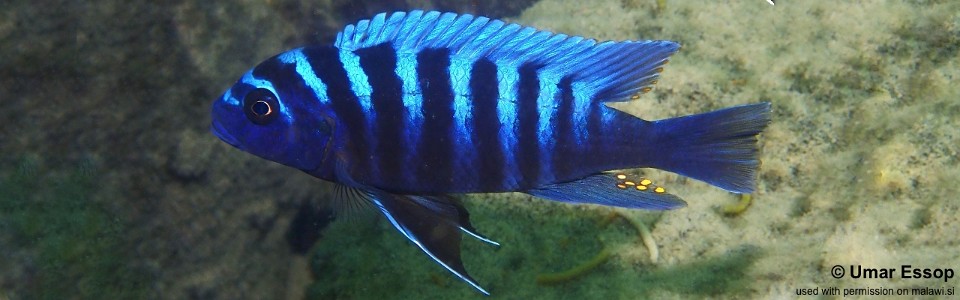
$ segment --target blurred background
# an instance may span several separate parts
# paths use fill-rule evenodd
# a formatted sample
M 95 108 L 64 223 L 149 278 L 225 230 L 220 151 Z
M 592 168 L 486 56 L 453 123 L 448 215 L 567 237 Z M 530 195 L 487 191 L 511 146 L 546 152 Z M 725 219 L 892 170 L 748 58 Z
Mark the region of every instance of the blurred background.
M 616 107 L 649 120 L 691 114 L 738 104 L 772 101 L 775 121 L 765 134 L 760 186 L 747 210 L 732 216 L 723 211 L 740 198 L 704 184 L 662 172 L 642 171 L 690 202 L 690 207 L 672 212 L 623 212 L 649 227 L 660 248 L 660 263 L 652 262 L 629 222 L 610 221 L 611 209 L 558 204 L 514 194 L 466 197 L 477 229 L 506 246 L 498 250 L 474 241 L 464 241 L 464 260 L 472 275 L 495 295 L 509 298 L 770 297 L 794 295 L 794 288 L 822 286 L 957 286 L 955 281 L 834 280 L 825 270 L 836 264 L 898 269 L 900 264 L 960 268 L 957 194 L 960 94 L 956 81 L 960 75 L 960 5 L 954 1 L 858 1 L 854 3 L 803 3 L 779 0 L 774 7 L 761 0 L 704 3 L 664 0 L 531 0 L 507 1 L 421 0 L 56 1 L 7 0 L 0 4 L 0 247 L 0 299 L 333 299 L 481 297 L 435 264 L 373 213 L 338 222 L 326 203 L 331 186 L 300 172 L 242 153 L 209 134 L 209 105 L 246 70 L 274 54 L 300 45 L 331 42 L 342 26 L 384 11 L 427 9 L 478 14 L 559 32 L 604 40 L 669 39 L 683 43 L 651 94 Z M 611 261 L 581 278 L 550 287 L 534 284 L 536 274 L 564 271 L 592 258 L 601 248 L 612 249 Z

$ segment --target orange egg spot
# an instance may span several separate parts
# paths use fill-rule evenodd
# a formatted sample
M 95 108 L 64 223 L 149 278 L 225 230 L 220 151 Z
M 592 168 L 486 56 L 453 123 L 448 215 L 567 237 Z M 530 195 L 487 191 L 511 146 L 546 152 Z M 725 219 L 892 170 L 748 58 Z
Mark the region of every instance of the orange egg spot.
M 621 189 L 626 189 L 626 186 L 622 184 L 617 184 L 617 187 Z
M 647 179 L 642 179 L 640 182 L 641 185 L 646 186 L 651 184 L 652 182 L 651 180 Z
M 657 193 L 664 193 L 665 191 L 665 189 L 661 187 L 657 187 L 653 190 Z
M 616 178 L 622 180 L 627 178 L 627 176 L 623 174 L 618 174 L 617 173 Z
M 647 190 L 647 186 L 639 185 L 635 187 L 637 188 L 635 189 L 642 191 L 643 191 Z

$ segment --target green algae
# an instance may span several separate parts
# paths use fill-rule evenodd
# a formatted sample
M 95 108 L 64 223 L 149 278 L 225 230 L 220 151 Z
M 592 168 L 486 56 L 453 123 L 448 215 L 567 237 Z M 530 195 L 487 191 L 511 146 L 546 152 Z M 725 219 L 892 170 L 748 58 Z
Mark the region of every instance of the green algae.
M 642 287 L 647 287 L 653 290 L 659 289 L 692 296 L 717 296 L 724 295 L 729 296 L 746 292 L 752 281 L 747 275 L 747 271 L 763 253 L 759 248 L 752 246 L 741 246 L 720 256 L 708 258 L 654 271 L 641 277 L 637 284 Z
M 126 249 L 124 224 L 101 205 L 93 200 L 92 196 L 98 187 L 97 171 L 89 161 L 64 174 L 42 169 L 37 158 L 27 157 L 21 160 L 16 170 L 0 173 L 0 232 L 11 233 L 10 241 L 19 256 L 24 256 L 30 262 L 24 271 L 27 279 L 17 291 L 26 299 L 138 299 L 147 296 L 147 277 L 140 271 L 130 265 L 132 258 Z

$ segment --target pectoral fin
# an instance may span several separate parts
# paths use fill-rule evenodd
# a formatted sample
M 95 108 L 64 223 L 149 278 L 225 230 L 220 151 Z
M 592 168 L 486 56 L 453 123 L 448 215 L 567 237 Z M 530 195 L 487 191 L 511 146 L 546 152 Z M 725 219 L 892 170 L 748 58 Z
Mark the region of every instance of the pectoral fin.
M 433 259 L 458 277 L 465 281 L 484 294 L 489 295 L 466 271 L 463 265 L 460 254 L 461 230 L 470 234 L 486 242 L 496 245 L 498 244 L 478 234 L 469 223 L 469 219 L 466 210 L 451 198 L 443 196 L 431 196 L 397 195 L 379 191 L 369 191 L 370 198 L 396 229 Z
M 660 210 L 668 210 L 686 206 L 686 202 L 676 196 L 670 194 L 662 187 L 656 185 L 646 179 L 632 180 L 621 174 L 612 174 L 603 173 L 593 175 L 574 181 L 547 185 L 536 189 L 524 191 L 531 195 L 551 200 L 570 203 L 586 203 L 637 209 Z

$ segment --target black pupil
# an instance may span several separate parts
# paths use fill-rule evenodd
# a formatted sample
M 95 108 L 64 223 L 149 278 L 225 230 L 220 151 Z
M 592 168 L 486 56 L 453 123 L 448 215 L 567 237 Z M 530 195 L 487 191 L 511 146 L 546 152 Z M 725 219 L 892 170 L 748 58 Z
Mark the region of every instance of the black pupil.
M 269 113 L 271 109 L 269 104 L 263 100 L 258 100 L 257 102 L 253 104 L 251 108 L 254 113 L 259 116 L 263 116 Z
M 245 96 L 243 102 L 244 107 L 243 109 L 244 113 L 248 119 L 255 124 L 260 125 L 265 125 L 270 123 L 279 116 L 277 109 L 279 106 L 278 100 L 272 91 L 263 88 L 259 88 L 252 91 Z

